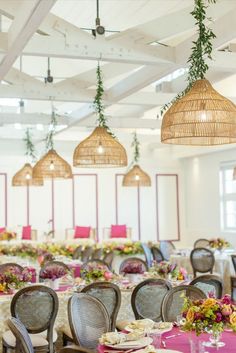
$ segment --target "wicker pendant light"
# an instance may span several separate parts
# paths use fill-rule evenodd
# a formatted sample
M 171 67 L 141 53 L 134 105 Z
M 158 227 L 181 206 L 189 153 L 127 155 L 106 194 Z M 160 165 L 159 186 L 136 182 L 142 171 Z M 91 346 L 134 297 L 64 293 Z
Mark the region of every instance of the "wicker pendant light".
M 104 115 L 104 107 L 102 101 L 102 96 L 104 91 L 102 82 L 100 66 L 98 64 L 97 73 L 97 92 L 94 100 L 94 104 L 95 110 L 98 115 L 98 126 L 94 130 L 90 136 L 89 136 L 78 145 L 74 151 L 73 160 L 73 165 L 76 167 L 92 167 L 96 168 L 101 167 L 120 167 L 127 166 L 127 157 L 126 152 L 124 148 L 118 141 L 111 132 L 107 124 L 106 118 Z
M 28 163 L 27 163 L 13 176 L 12 181 L 12 186 L 42 186 L 43 184 L 43 180 L 41 177 L 37 178 L 33 178 L 32 171 L 33 173 L 33 167 Z
M 143 171 L 139 165 L 137 164 L 140 158 L 140 144 L 137 138 L 137 134 L 135 132 L 134 134 L 133 141 L 131 145 L 134 149 L 134 155 L 132 164 L 133 166 L 125 175 L 123 179 L 122 184 L 123 186 L 138 187 L 142 186 L 143 187 L 147 186 L 151 186 L 151 179 L 147 173 Z
M 43 178 L 41 177 L 33 178 L 32 171 L 33 173 L 33 168 L 30 163 L 27 163 L 13 176 L 12 181 L 12 186 L 43 186 Z M 34 161 L 36 159 L 34 147 L 32 140 L 32 137 L 29 128 L 28 130 L 27 128 L 26 133 L 24 140 L 26 144 L 26 155 Z
M 56 178 L 54 179 L 61 178 L 72 178 L 72 172 L 71 167 L 63 158 L 59 156 L 55 150 L 51 149 L 37 162 L 33 169 L 33 178 L 36 178 L 41 177 L 45 179 L 46 178 Z
M 53 137 L 56 131 L 56 124 L 57 126 L 56 115 L 52 105 L 51 128 L 46 137 L 46 148 L 48 152 L 37 162 L 33 169 L 33 178 L 41 177 L 45 179 L 49 178 L 52 179 L 64 178 L 62 179 L 72 178 L 72 170 L 70 165 L 61 157 L 57 153 L 54 149 L 54 144 Z
M 211 59 L 212 45 L 211 41 L 215 36 L 211 29 L 205 25 L 207 4 L 206 6 L 202 0 L 195 0 L 195 6 L 192 14 L 198 26 L 199 37 L 193 44 L 192 53 L 188 61 L 190 64 L 188 75 L 188 87 L 173 100 L 170 104 L 171 106 L 164 115 L 161 128 L 161 141 L 165 143 L 181 145 L 195 145 L 206 146 L 236 143 L 236 107 L 232 102 L 221 95 L 212 87 L 209 81 L 205 79 L 205 75 L 208 69 L 205 59 Z M 169 106 L 165 105 L 164 110 Z

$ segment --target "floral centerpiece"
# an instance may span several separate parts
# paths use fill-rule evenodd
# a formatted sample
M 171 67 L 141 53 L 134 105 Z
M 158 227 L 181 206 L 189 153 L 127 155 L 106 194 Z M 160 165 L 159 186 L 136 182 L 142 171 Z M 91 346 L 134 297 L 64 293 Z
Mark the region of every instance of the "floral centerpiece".
M 15 239 L 16 239 L 17 234 L 14 232 L 9 231 L 5 231 L 1 233 L 0 234 L 0 241 L 7 241 L 5 240 L 9 241 Z
M 54 265 L 44 269 L 40 274 L 40 276 L 41 278 L 46 280 L 47 279 L 54 281 L 54 280 L 59 279 L 69 274 L 69 271 L 65 268 L 61 266 L 57 265 Z
M 163 278 L 171 277 L 171 279 L 183 280 L 187 279 L 187 272 L 185 268 L 181 267 L 177 267 L 177 264 L 173 264 L 167 261 L 162 261 L 158 263 L 155 261 L 153 261 L 153 264 L 151 268 L 150 266 L 149 273 L 150 273 L 155 276 L 159 276 Z
M 229 295 L 225 295 L 222 299 L 217 299 L 210 297 L 206 299 L 198 300 L 191 300 L 188 298 L 184 298 L 183 317 L 184 317 L 182 329 L 186 331 L 195 331 L 197 336 L 206 332 L 210 333 L 217 334 L 221 333 L 225 328 L 230 328 L 234 331 L 236 331 L 236 306 L 232 304 L 231 299 Z
M 101 281 L 108 281 L 112 279 L 113 279 L 114 276 L 112 272 L 109 271 L 105 265 L 99 264 L 89 264 L 86 269 L 81 270 L 82 275 L 86 282 Z
M 107 252 L 113 251 L 118 255 L 132 255 L 144 253 L 140 242 L 135 242 L 129 241 L 121 244 L 120 244 L 116 242 L 111 242 L 104 244 L 103 249 L 104 253 L 109 253 Z
M 12 293 L 13 289 L 18 289 L 22 287 L 27 283 L 31 281 L 32 276 L 31 272 L 27 269 L 23 269 L 23 271 L 17 268 L 10 268 L 5 272 L 0 274 L 0 292 L 8 293 Z
M 209 240 L 209 244 L 210 248 L 217 250 L 221 250 L 226 248 L 230 246 L 229 242 L 222 238 L 217 238 Z
M 123 269 L 122 270 L 123 273 L 126 274 L 142 274 L 144 273 L 144 269 L 143 264 L 137 261 L 138 262 L 133 261 L 131 262 L 127 262 Z

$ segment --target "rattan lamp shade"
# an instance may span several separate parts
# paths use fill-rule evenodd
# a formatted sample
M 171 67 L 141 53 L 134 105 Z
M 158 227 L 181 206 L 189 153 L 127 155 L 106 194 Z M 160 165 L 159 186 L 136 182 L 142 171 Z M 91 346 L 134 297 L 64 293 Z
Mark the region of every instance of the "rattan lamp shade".
M 110 135 L 104 127 L 96 127 L 90 136 L 89 136 L 79 144 L 76 148 L 74 152 L 73 159 L 73 165 L 76 167 L 120 167 L 127 166 L 127 157 L 126 152 L 123 146 L 115 139 Z M 99 152 L 99 148 L 101 148 L 100 154 Z
M 124 186 L 137 186 L 151 186 L 151 180 L 148 174 L 143 171 L 140 167 L 139 165 L 134 165 L 130 171 L 124 176 L 122 184 Z
M 37 162 L 33 169 L 33 178 L 37 177 L 48 178 L 56 178 L 54 179 L 61 178 L 72 178 L 72 172 L 71 167 L 63 158 L 59 156 L 55 150 L 51 149 Z
M 236 167 L 234 167 L 233 174 L 233 180 L 236 180 Z
M 12 181 L 12 186 L 43 186 L 43 178 L 41 177 L 33 178 L 33 175 L 32 177 L 33 170 L 32 166 L 28 163 L 27 163 L 13 176 Z
M 184 145 L 204 145 L 208 146 L 213 145 L 227 144 L 236 142 L 236 107 L 232 102 L 221 95 L 213 88 L 209 81 L 205 79 L 201 79 L 196 81 L 191 89 L 186 95 L 175 102 L 168 110 L 163 117 L 161 131 L 161 141 L 164 143 Z

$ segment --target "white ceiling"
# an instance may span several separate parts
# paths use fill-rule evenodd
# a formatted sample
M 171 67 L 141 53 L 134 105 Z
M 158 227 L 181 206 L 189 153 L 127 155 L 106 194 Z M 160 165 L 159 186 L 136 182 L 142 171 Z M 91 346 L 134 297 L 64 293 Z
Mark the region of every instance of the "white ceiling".
M 90 30 L 84 30 L 80 28 L 95 28 L 96 0 L 0 0 L 1 19 L 0 24 L 0 81 L 0 139 L 21 139 L 27 126 L 32 126 L 35 139 L 39 140 L 44 138 L 50 122 L 51 100 L 59 113 L 59 132 L 55 139 L 65 141 L 78 141 L 91 131 L 96 121 L 92 106 L 96 85 L 96 71 L 97 61 L 100 57 L 104 77 L 106 113 L 111 126 L 126 143 L 131 140 L 131 132 L 136 130 L 143 142 L 158 148 L 167 146 L 160 145 L 160 108 L 185 87 L 186 64 L 195 32 L 193 19 L 189 14 L 193 6 L 193 0 L 100 0 L 100 13 L 101 23 L 107 29 L 115 32 L 107 32 L 105 36 L 93 37 Z M 235 25 L 236 11 L 236 0 L 218 0 L 215 5 L 210 5 L 208 12 L 213 21 L 212 26 L 217 36 L 213 44 L 214 50 L 213 55 L 214 61 L 210 62 L 209 78 L 219 92 L 236 102 L 236 55 L 235 51 L 236 29 Z M 47 72 L 47 59 L 49 55 L 53 84 L 43 82 Z M 186 147 L 174 149 L 178 158 L 190 154 Z M 20 98 L 24 99 L 26 109 L 20 113 L 18 102 Z M 194 147 L 191 154 L 203 153 L 207 149 Z M 219 50 L 230 46 L 231 52 Z

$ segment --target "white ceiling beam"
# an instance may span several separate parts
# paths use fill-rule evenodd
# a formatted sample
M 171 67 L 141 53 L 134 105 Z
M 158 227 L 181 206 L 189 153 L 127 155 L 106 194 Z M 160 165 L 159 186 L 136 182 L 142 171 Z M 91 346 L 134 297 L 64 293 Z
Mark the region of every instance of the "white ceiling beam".
M 136 128 L 159 129 L 161 125 L 161 121 L 156 119 L 146 119 L 123 117 L 119 117 L 115 116 L 117 117 L 108 118 L 108 121 L 109 127 L 113 128 L 117 128 L 121 129 L 126 128 Z M 83 122 L 79 122 L 76 126 L 80 126 L 93 127 L 95 126 L 96 118 L 92 117 L 90 117 L 84 121 L 83 119 Z
M 8 49 L 6 54 L 0 64 L 0 80 L 2 80 L 10 69 L 13 64 L 22 51 L 25 46 L 31 37 L 35 32 L 38 28 L 43 19 L 48 13 L 56 0 L 32 0 L 30 1 L 25 1 L 21 3 L 21 6 L 19 6 L 18 13 L 9 29 L 8 36 Z
M 49 125 L 51 121 L 51 115 L 49 114 L 35 113 L 10 113 L 0 112 L 0 125 L 10 124 L 21 123 L 22 125 L 26 125 L 30 124 L 31 125 L 40 124 L 45 125 Z M 66 116 L 57 115 L 57 120 L 58 124 L 65 125 L 69 123 L 70 118 Z

